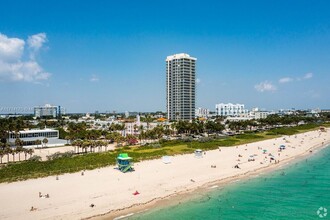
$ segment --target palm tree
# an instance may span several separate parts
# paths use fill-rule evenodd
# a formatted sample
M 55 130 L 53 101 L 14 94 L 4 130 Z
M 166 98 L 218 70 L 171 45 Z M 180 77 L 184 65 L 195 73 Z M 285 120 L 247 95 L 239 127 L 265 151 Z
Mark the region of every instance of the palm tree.
M 13 157 L 13 162 L 15 162 L 15 158 L 16 150 L 15 149 L 11 149 L 11 153 Z
M 165 123 L 165 127 L 164 134 L 166 135 L 170 135 L 171 134 L 170 125 L 166 124 Z
M 142 139 L 143 141 L 146 137 L 146 133 L 142 130 L 139 135 L 140 143 L 141 145 L 142 143 Z
M 71 141 L 71 137 L 68 135 L 66 135 L 65 138 L 67 141 L 67 145 L 69 142 L 70 139 Z
M 16 147 L 21 146 L 23 146 L 23 142 L 20 138 L 16 138 L 15 143 Z
M 136 124 L 135 123 L 133 127 L 134 129 L 134 135 L 136 135 L 138 131 L 138 125 Z
M 144 129 L 143 125 L 141 125 L 138 127 L 139 133 L 140 145 L 142 142 L 142 138 L 143 140 L 145 136 L 144 133 Z
M 0 164 L 2 164 L 2 159 L 5 153 L 3 149 L 0 149 Z
M 34 149 L 31 148 L 27 150 L 27 151 L 30 156 L 30 159 L 33 153 L 34 153 Z
M 101 141 L 101 152 L 102 150 L 103 145 L 107 151 L 108 143 L 107 141 Z
M 175 135 L 177 130 L 176 131 L 177 125 L 177 124 L 178 123 L 175 122 L 171 123 L 170 127 L 171 127 L 173 134 L 174 135 Z
M 18 153 L 19 157 L 19 162 L 20 160 L 20 154 L 23 150 L 23 146 L 24 142 L 20 139 L 18 137 L 15 141 L 16 149 L 16 153 Z
M 91 144 L 90 141 L 84 141 L 82 145 L 82 147 L 85 152 L 86 154 L 87 152 L 88 146 L 89 148 Z
M 35 141 L 35 144 L 37 145 L 37 149 L 40 144 L 41 146 L 42 141 L 38 139 L 38 140 Z
M 162 125 L 158 125 L 153 129 L 156 135 L 157 139 L 160 139 L 164 134 L 164 127 Z
M 98 151 L 99 153 L 101 148 L 102 150 L 103 142 L 104 141 L 95 141 L 95 147 L 99 148 L 98 149 Z
M 44 138 L 42 142 L 43 142 L 44 146 L 46 147 L 47 142 L 48 144 L 48 139 L 46 138 Z
M 144 120 L 145 120 L 145 121 L 147 124 L 147 130 L 151 129 L 150 128 L 150 124 L 153 120 L 153 117 L 152 119 L 150 115 L 147 115 Z
M 72 145 L 75 146 L 75 152 L 76 150 L 77 147 L 77 152 L 76 153 L 80 154 L 79 153 L 80 146 L 81 148 L 82 146 L 82 142 L 83 144 L 82 140 L 74 140 L 76 141 L 72 142 Z
M 21 146 L 17 146 L 16 149 L 16 153 L 18 153 L 19 157 L 19 162 L 20 160 L 20 153 L 24 151 L 24 148 Z
M 117 146 L 120 146 L 121 144 L 125 139 L 122 135 L 116 132 L 113 134 L 115 134 L 114 139 L 117 144 Z
M 4 150 L 4 152 L 7 156 L 7 163 L 9 163 L 9 156 L 12 152 L 12 149 L 8 146 L 10 145 L 7 145 Z
M 95 152 L 95 149 L 97 145 L 96 141 L 91 141 L 90 150 L 91 152 Z
M 27 148 L 23 148 L 23 152 L 25 156 L 25 160 L 27 160 L 27 156 L 28 152 L 29 152 Z

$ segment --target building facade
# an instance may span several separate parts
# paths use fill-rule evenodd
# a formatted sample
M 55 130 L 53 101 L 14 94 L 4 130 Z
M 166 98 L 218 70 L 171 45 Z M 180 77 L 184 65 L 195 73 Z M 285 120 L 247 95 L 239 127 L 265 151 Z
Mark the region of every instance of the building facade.
M 223 103 L 219 103 L 221 104 L 216 104 L 216 111 L 218 116 L 239 116 L 247 113 L 247 110 L 245 110 L 244 105 L 245 104 L 241 104 Z
M 63 114 L 65 114 L 64 109 L 60 106 L 52 106 L 49 104 L 44 105 L 46 106 L 38 106 L 34 107 L 34 116 L 38 118 L 45 116 L 51 116 L 55 118 Z
M 195 116 L 198 117 L 208 118 L 210 114 L 210 113 L 209 109 L 203 108 L 196 108 L 195 112 Z
M 9 132 L 8 142 L 12 145 L 15 145 L 15 140 L 18 138 L 22 140 L 23 142 L 24 147 L 28 146 L 32 147 L 36 147 L 37 146 L 36 141 L 38 140 L 43 141 L 43 139 L 47 138 L 48 142 L 46 145 L 43 144 L 38 147 L 45 146 L 43 147 L 48 146 L 48 147 L 53 146 L 64 146 L 67 142 L 68 141 L 59 139 L 59 131 L 54 129 L 50 129 L 48 128 L 46 129 L 25 130 L 17 132 Z
M 168 120 L 191 120 L 195 118 L 195 107 L 196 69 L 196 60 L 198 59 L 184 53 L 172 55 L 167 57 L 166 62 L 166 81 L 167 103 L 167 114 Z

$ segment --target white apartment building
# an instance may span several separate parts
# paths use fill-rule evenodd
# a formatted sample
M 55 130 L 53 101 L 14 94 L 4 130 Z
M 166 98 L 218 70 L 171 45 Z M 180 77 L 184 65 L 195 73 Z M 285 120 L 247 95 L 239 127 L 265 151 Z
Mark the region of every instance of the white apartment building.
M 252 108 L 252 109 L 249 113 L 251 119 L 261 119 L 268 118 L 266 117 L 272 113 L 268 111 L 259 110 L 259 108 Z
M 209 109 L 203 108 L 196 108 L 195 112 L 195 116 L 198 117 L 208 118 L 209 116 L 209 111 L 210 113 Z
M 167 110 L 167 114 L 168 120 L 191 120 L 195 118 L 195 83 L 196 78 L 195 65 L 197 59 L 189 55 L 184 53 L 172 55 L 167 57 L 166 62 L 166 74 Z
M 244 104 L 234 104 L 230 103 L 224 104 L 226 103 L 219 103 L 221 104 L 216 104 L 216 112 L 218 116 L 239 116 L 243 114 L 246 114 L 248 111 L 244 109 Z

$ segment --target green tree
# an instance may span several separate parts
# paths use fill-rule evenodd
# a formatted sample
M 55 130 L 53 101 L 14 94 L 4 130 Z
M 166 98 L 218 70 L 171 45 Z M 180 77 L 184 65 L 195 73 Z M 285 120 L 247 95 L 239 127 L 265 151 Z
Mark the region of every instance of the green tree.
M 18 137 L 15 141 L 16 148 L 15 151 L 19 156 L 19 162 L 20 160 L 20 155 L 22 151 L 23 153 L 23 146 L 24 142 L 20 139 Z
M 25 148 L 23 148 L 23 152 L 25 157 L 25 160 L 27 160 L 27 156 L 29 152 L 29 149 Z
M 71 140 L 71 136 L 67 135 L 66 134 L 65 139 L 67 142 L 68 145 L 70 140 Z
M 44 138 L 42 142 L 46 148 L 47 142 L 48 144 L 48 139 L 46 138 Z
M 42 143 L 42 141 L 38 139 L 38 140 L 35 141 L 35 143 L 37 146 L 38 149 L 39 145 L 43 144 Z
M 7 156 L 7 163 L 9 163 L 9 156 L 12 152 L 11 146 L 10 148 L 8 144 L 6 147 L 5 145 L 4 152 Z
M 30 159 L 33 153 L 34 153 L 34 149 L 31 148 L 27 150 L 27 151 L 30 156 Z
M 5 154 L 4 150 L 2 149 L 0 149 L 0 164 L 2 164 L 2 159 Z

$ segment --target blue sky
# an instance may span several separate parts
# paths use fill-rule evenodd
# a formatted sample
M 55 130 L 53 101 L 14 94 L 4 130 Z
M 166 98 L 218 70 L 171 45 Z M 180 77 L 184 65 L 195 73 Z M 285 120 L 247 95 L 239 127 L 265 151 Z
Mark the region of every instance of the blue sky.
M 165 56 L 185 52 L 197 58 L 197 107 L 205 107 L 214 110 L 216 103 L 224 102 L 243 103 L 249 108 L 258 107 L 270 110 L 274 109 L 293 108 L 299 109 L 314 108 L 329 109 L 330 93 L 330 1 L 208 1 L 110 1 L 6 1 L 0 0 L 2 7 L 0 15 L 0 91 L 2 95 L 0 107 L 31 107 L 48 103 L 65 107 L 68 112 L 121 111 L 166 111 L 165 76 Z

